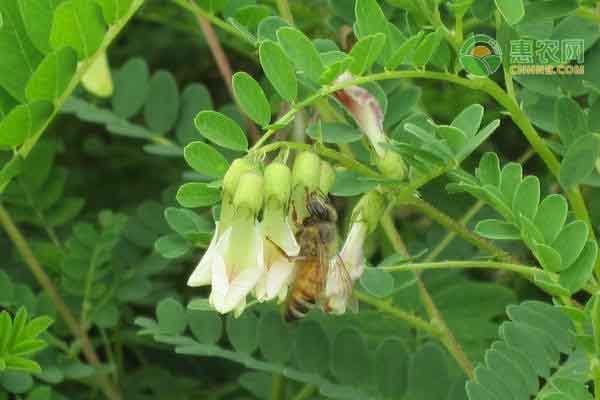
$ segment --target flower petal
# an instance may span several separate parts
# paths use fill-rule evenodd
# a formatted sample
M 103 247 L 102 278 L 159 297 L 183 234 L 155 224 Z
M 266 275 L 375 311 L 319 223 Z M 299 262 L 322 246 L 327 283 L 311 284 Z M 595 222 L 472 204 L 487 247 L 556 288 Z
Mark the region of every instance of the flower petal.
M 368 232 L 368 228 L 367 224 L 359 220 L 353 223 L 349 233 L 340 252 L 340 255 L 353 281 L 358 280 L 364 271 L 365 262 L 363 249 L 366 238 Z
M 284 214 L 283 209 L 278 209 L 276 210 L 267 210 L 262 221 L 263 232 L 268 239 L 274 243 L 289 256 L 297 256 L 300 250 L 300 247 L 296 240 L 295 235 L 287 217 Z
M 268 300 L 272 299 L 276 297 L 283 298 L 286 296 L 288 287 L 293 277 L 295 266 L 295 264 L 284 259 L 279 259 L 271 265 L 266 275 L 266 296 Z
M 383 111 L 377 99 L 367 90 L 359 86 L 350 86 L 335 93 L 336 97 L 343 103 L 353 116 L 362 131 L 366 134 L 377 154 L 380 158 L 384 157 L 386 150 L 383 145 L 387 140 L 383 128 Z M 336 79 L 336 84 L 353 79 L 353 75 L 346 71 Z
M 187 286 L 195 287 L 207 285 L 211 283 L 211 270 L 213 258 L 215 257 L 216 250 L 219 234 L 218 222 L 215 227 L 214 233 L 208 248 L 190 276 L 187 282 Z

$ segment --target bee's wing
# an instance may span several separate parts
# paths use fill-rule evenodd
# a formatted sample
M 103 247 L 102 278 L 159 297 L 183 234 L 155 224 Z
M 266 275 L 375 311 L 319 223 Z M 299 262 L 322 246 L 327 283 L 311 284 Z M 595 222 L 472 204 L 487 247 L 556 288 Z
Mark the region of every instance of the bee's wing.
M 351 296 L 354 283 L 344 262 L 342 258 L 337 253 L 332 259 L 329 264 L 330 269 L 329 273 L 332 274 L 332 277 L 340 282 L 342 286 L 343 292 L 343 296 L 348 300 Z

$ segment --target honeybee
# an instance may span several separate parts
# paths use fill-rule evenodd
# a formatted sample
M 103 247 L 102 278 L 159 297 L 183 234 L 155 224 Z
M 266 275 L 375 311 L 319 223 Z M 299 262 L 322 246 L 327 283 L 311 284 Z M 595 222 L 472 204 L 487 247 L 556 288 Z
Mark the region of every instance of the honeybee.
M 308 214 L 298 225 L 296 238 L 300 246 L 300 254 L 294 258 L 296 272 L 285 303 L 285 312 L 284 316 L 286 321 L 293 321 L 304 317 L 308 311 L 316 306 L 320 306 L 325 312 L 330 312 L 328 305 L 328 299 L 325 291 L 328 280 L 340 283 L 343 297 L 349 298 L 352 291 L 353 282 L 336 248 L 336 232 L 337 212 L 324 195 L 318 193 L 307 196 L 306 207 Z

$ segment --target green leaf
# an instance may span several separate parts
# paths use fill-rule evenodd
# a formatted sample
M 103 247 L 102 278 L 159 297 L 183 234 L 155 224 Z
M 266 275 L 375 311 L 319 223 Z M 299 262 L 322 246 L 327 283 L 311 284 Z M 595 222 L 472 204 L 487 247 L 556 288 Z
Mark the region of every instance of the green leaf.
M 176 135 L 179 142 L 183 144 L 186 144 L 197 139 L 197 131 L 194 125 L 194 118 L 199 111 L 213 109 L 212 99 L 208 90 L 205 86 L 201 84 L 194 83 L 187 86 L 181 95 L 181 107 L 179 119 L 176 129 Z
M 21 145 L 25 140 L 37 133 L 46 122 L 52 113 L 53 109 L 51 104 L 45 101 L 36 101 L 31 103 L 15 107 L 4 119 L 0 120 L 0 147 L 11 148 Z
M 177 120 L 179 111 L 179 94 L 176 81 L 172 74 L 166 71 L 161 70 L 154 74 L 149 83 L 148 95 L 144 109 L 144 118 L 149 128 L 156 134 L 163 134 L 173 128 Z
M 409 38 L 396 49 L 385 63 L 385 68 L 392 70 L 403 64 L 409 64 L 412 60 L 411 56 L 417 46 L 421 41 L 424 35 L 424 31 L 420 31 L 414 35 Z
M 544 269 L 553 272 L 558 272 L 562 270 L 562 259 L 560 255 L 556 250 L 549 246 L 544 244 L 536 244 L 533 249 L 534 254 Z
M 595 264 L 597 259 L 598 251 L 597 244 L 593 241 L 588 241 L 575 262 L 567 269 L 560 274 L 560 284 L 569 289 L 573 294 L 584 287 L 592 277 Z
M 362 132 L 352 126 L 340 123 L 315 123 L 308 126 L 306 133 L 315 141 L 322 141 L 326 143 L 346 144 L 360 140 L 363 136 Z
M 500 183 L 500 176 L 501 174 L 498 156 L 494 153 L 489 152 L 484 155 L 480 161 L 479 167 L 476 170 L 476 175 L 479 179 L 483 185 L 489 185 L 497 187 Z
M 20 102 L 25 102 L 25 89 L 27 82 L 41 60 L 42 56 L 36 49 L 31 42 L 27 33 L 19 10 L 19 6 L 16 0 L 5 0 L 0 3 L 0 13 L 2 20 L 0 27 L 0 53 L 2 56 L 0 59 L 0 86 L 4 88 L 9 94 Z
M 368 381 L 371 371 L 369 354 L 364 339 L 359 332 L 353 329 L 345 329 L 337 334 L 333 342 L 333 349 L 331 363 L 331 370 L 334 376 L 342 383 L 355 384 L 362 382 Z
M 207 207 L 217 203 L 220 199 L 220 191 L 217 189 L 209 186 L 205 183 L 194 182 L 192 183 L 187 183 L 182 185 L 177 192 L 176 197 L 177 201 L 184 207 L 190 208 L 203 207 Z
M 26 88 L 26 96 L 28 101 L 45 100 L 52 102 L 63 94 L 75 73 L 77 66 L 77 55 L 70 47 L 65 47 L 47 55 L 34 72 L 29 81 Z
M 496 240 L 520 240 L 520 231 L 515 225 L 501 220 L 493 219 L 487 219 L 478 222 L 475 228 L 476 233 L 486 238 Z
M 133 0 L 96 0 L 101 6 L 104 18 L 107 24 L 111 24 L 125 15 L 130 7 Z
M 459 129 L 466 134 L 467 138 L 474 137 L 478 131 L 483 117 L 484 112 L 484 108 L 479 104 L 472 104 L 464 109 L 452 122 L 450 125 Z
M 324 68 L 318 52 L 316 48 L 310 39 L 300 31 L 294 28 L 288 27 L 282 27 L 277 32 L 277 37 L 281 46 L 289 58 L 291 59 L 298 70 L 310 79 L 317 82 Z
M 535 176 L 527 176 L 519 185 L 515 193 L 512 205 L 513 212 L 517 216 L 522 215 L 532 220 L 536 215 L 540 197 L 540 186 L 539 179 Z
M 353 59 L 353 61 L 348 68 L 353 75 L 359 76 L 368 71 L 378 58 L 385 45 L 386 37 L 383 33 L 378 33 L 376 34 L 362 37 L 352 48 L 349 54 Z
M 407 380 L 409 355 L 403 343 L 400 339 L 390 338 L 384 341 L 377 347 L 375 355 L 375 375 L 379 392 L 384 398 L 402 398 L 407 389 Z
M 464 133 L 460 130 L 451 126 L 444 125 L 436 127 L 436 133 L 440 138 L 444 139 L 455 154 L 458 154 L 463 148 L 467 140 L 467 138 Z
M 266 359 L 270 361 L 283 364 L 287 362 L 291 356 L 292 342 L 292 338 L 290 330 L 283 320 L 280 314 L 273 312 L 265 312 L 262 315 L 258 325 L 259 337 L 259 347 L 261 352 Z
M 179 302 L 172 298 L 167 298 L 160 301 L 157 306 L 156 309 L 157 322 L 161 332 L 173 335 L 181 334 L 185 330 L 187 322 L 185 309 Z
M 573 262 L 578 258 L 585 245 L 588 234 L 588 228 L 585 222 L 578 220 L 565 226 L 552 244 L 552 247 L 556 249 L 560 254 L 563 262 L 563 269 L 570 267 Z
M 311 373 L 322 374 L 326 372 L 328 368 L 331 349 L 330 348 L 329 340 L 322 327 L 315 321 L 305 320 L 300 322 L 299 326 L 295 330 L 295 343 L 294 352 L 296 361 L 299 368 L 304 371 Z
M 546 1 L 529 3 L 526 7 L 526 21 L 535 21 L 541 19 L 555 19 L 569 14 L 577 8 L 578 4 L 577 0 L 548 0 Z
M 393 276 L 389 273 L 379 268 L 366 268 L 361 276 L 360 281 L 361 286 L 369 293 L 374 296 L 381 298 L 387 297 L 393 294 L 395 284 Z
M 336 173 L 335 183 L 330 191 L 334 196 L 347 197 L 355 196 L 359 194 L 367 192 L 377 186 L 377 182 L 372 180 L 362 179 L 360 175 L 353 171 L 345 170 L 341 171 L 337 170 Z
M 586 118 L 584 112 L 576 101 L 568 97 L 563 97 L 557 98 L 555 105 L 555 121 L 561 140 L 566 146 L 570 146 L 577 138 L 587 133 L 586 122 Z
M 501 173 L 500 186 L 500 190 L 504 199 L 507 204 L 512 205 L 515 194 L 518 188 L 522 181 L 522 166 L 517 163 L 511 162 L 504 166 Z
M 105 33 L 105 27 L 97 4 L 92 0 L 67 0 L 60 4 L 55 10 L 52 27 L 50 35 L 50 43 L 53 49 L 57 50 L 65 46 L 69 46 L 76 50 L 80 60 L 89 57 L 100 47 Z
M 523 0 L 495 0 L 496 5 L 498 9 L 506 21 L 511 25 L 517 24 L 525 15 L 525 10 Z
M 229 163 L 223 155 L 213 147 L 203 142 L 198 141 L 188 144 L 184 149 L 184 157 L 186 161 L 193 169 L 202 174 L 214 178 L 220 178 L 224 176 L 229 167 Z
M 594 170 L 598 157 L 600 142 L 596 136 L 590 133 L 577 138 L 572 144 L 570 144 L 560 166 L 560 174 L 559 179 L 562 186 L 567 190 L 580 183 L 586 179 Z
M 233 90 L 236 99 L 243 111 L 254 121 L 262 126 L 268 125 L 271 119 L 271 110 L 270 105 L 260 85 L 248 74 L 244 72 L 236 72 L 233 77 Z
M 34 382 L 30 374 L 23 372 L 12 372 L 11 371 L 0 374 L 0 383 L 7 391 L 11 393 L 20 394 L 28 392 L 33 386 Z M 28 368 L 35 369 L 35 365 L 38 363 L 32 362 L 33 364 L 28 363 Z M 13 360 L 18 365 L 22 365 L 17 360 Z
M 221 317 L 215 311 L 202 311 L 190 309 L 188 304 L 187 318 L 190 329 L 195 338 L 201 343 L 206 344 L 212 344 L 218 341 L 221 337 L 223 330 L 223 325 Z
M 49 42 L 49 37 L 51 29 L 53 13 L 56 7 L 62 0 L 18 0 L 19 8 L 29 38 L 36 48 L 43 53 L 49 53 L 51 50 Z
M 285 100 L 292 102 L 296 99 L 298 88 L 297 81 L 293 65 L 279 45 L 269 40 L 265 40 L 260 46 L 259 51 L 260 63 L 268 80 L 269 80 L 279 95 Z
M 227 335 L 231 343 L 236 351 L 247 354 L 253 353 L 258 344 L 258 320 L 255 314 L 251 312 L 245 312 L 237 318 L 230 315 L 227 320 Z
M 182 257 L 190 251 L 191 247 L 190 243 L 188 242 L 182 237 L 176 234 L 170 234 L 159 238 L 155 241 L 154 246 L 155 250 L 163 257 L 169 259 L 174 259 Z
M 355 14 L 356 20 L 355 29 L 357 37 L 360 39 L 364 37 L 380 33 L 386 35 L 386 42 L 380 58 L 382 62 L 388 59 L 398 43 L 396 34 L 397 30 L 393 24 L 389 23 L 377 1 L 375 0 L 357 0 L 355 4 Z
M 224 114 L 213 111 L 202 111 L 196 115 L 194 122 L 196 127 L 201 135 L 219 146 L 233 150 L 244 151 L 248 149 L 248 141 L 244 132 L 234 120 Z
M 449 383 L 447 361 L 443 349 L 434 343 L 429 342 L 420 347 L 412 357 L 408 374 L 408 391 L 405 398 L 413 400 L 424 400 L 441 399 L 446 396 Z M 437 384 L 430 384 L 435 381 Z
M 277 16 L 269 16 L 261 21 L 258 26 L 257 31 L 258 41 L 261 42 L 267 40 L 274 41 L 278 41 L 276 33 L 280 27 L 288 27 L 290 26 L 288 22 Z
M 137 114 L 146 101 L 148 93 L 149 71 L 145 60 L 138 58 L 132 58 L 125 63 L 114 75 L 114 93 L 112 99 L 112 108 L 117 115 L 123 118 L 130 118 Z
M 546 197 L 541 203 L 535 218 L 534 223 L 543 235 L 546 243 L 551 243 L 554 241 L 561 230 L 567 218 L 568 206 L 565 199 L 562 195 L 554 194 Z
M 413 62 L 415 65 L 422 66 L 426 65 L 430 60 L 440 45 L 443 39 L 443 35 L 439 29 L 426 35 L 416 48 L 413 55 Z
M 209 233 L 214 229 L 213 224 L 202 217 L 193 211 L 186 209 L 171 207 L 167 207 L 164 212 L 164 216 L 169 226 L 180 235 L 189 240 L 201 233 Z

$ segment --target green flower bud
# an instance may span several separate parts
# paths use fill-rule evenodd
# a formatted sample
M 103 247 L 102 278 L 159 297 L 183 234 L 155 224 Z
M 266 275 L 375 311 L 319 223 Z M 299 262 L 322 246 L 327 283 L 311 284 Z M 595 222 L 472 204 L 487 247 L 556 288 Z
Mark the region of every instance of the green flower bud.
M 305 187 L 308 191 L 312 192 L 318 189 L 320 184 L 321 166 L 321 160 L 317 155 L 306 150 L 305 152 L 299 153 L 296 157 L 293 168 L 293 179 L 294 187 L 301 186 Z
M 335 181 L 336 177 L 335 171 L 331 165 L 327 162 L 323 161 L 321 162 L 320 181 L 319 187 L 322 193 L 327 194 L 331 189 Z
M 267 204 L 273 204 L 277 207 L 285 207 L 289 200 L 291 192 L 292 175 L 289 167 L 281 162 L 273 162 L 266 167 L 264 172 L 265 190 L 265 199 Z
M 263 186 L 264 182 L 263 176 L 255 171 L 243 173 L 239 178 L 239 180 L 233 201 L 236 211 L 243 208 L 248 210 L 255 215 L 262 209 L 264 188 Z
M 390 150 L 387 150 L 383 158 L 377 159 L 377 165 L 382 174 L 389 178 L 401 180 L 406 176 L 407 167 L 400 154 Z
M 249 171 L 254 170 L 254 165 L 248 160 L 244 158 L 239 158 L 234 161 L 229 168 L 225 175 L 223 179 L 223 184 L 222 184 L 224 195 L 233 197 L 236 192 L 239 180 L 241 175 Z
M 385 210 L 385 201 L 384 197 L 379 191 L 374 190 L 364 194 L 355 207 L 352 214 L 352 219 L 362 221 L 366 223 L 368 228 L 368 233 L 374 232 Z

